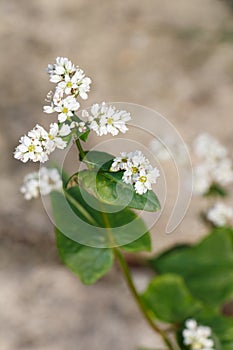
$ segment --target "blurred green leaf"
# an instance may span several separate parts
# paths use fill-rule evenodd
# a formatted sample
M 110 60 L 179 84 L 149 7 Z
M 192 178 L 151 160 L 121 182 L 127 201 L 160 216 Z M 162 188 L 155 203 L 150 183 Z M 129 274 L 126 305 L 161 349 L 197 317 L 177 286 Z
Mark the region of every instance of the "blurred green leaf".
M 200 310 L 203 305 L 191 295 L 184 281 L 180 276 L 172 274 L 164 274 L 166 275 L 159 276 L 153 279 L 150 283 L 146 291 L 142 295 L 142 300 L 144 304 L 148 310 L 154 317 L 159 319 L 164 322 L 171 323 L 183 322 L 186 318 Z
M 184 278 L 187 285 L 193 295 L 207 304 L 216 307 L 220 307 L 222 303 L 230 299 L 233 295 L 233 229 L 224 227 L 215 229 L 199 243 L 191 247 L 176 247 L 167 251 L 161 255 L 150 260 L 151 267 L 160 273 L 173 273 L 181 275 Z
M 215 196 L 226 197 L 228 194 L 227 190 L 218 184 L 217 183 L 213 183 L 210 187 L 208 191 L 205 194 L 206 197 Z

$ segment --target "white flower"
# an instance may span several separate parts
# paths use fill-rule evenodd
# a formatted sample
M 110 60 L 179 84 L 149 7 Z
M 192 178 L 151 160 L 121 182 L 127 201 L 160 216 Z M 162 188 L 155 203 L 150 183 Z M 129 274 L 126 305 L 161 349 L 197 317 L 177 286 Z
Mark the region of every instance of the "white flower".
M 73 94 L 76 98 L 78 95 L 84 100 L 88 98 L 87 92 L 91 91 L 90 90 L 91 79 L 87 77 L 85 77 L 84 71 L 77 67 L 75 72 L 73 75 L 67 74 L 64 76 L 64 80 L 60 82 L 59 82 L 57 87 L 58 89 L 63 91 L 64 93 L 68 95 Z
M 44 143 L 48 138 L 48 134 L 44 128 L 38 125 L 36 125 L 32 130 L 28 132 L 28 135 L 22 136 L 19 141 L 20 143 L 16 148 L 14 154 L 15 158 L 20 160 L 25 163 L 29 160 L 33 160 L 31 161 L 36 162 L 38 161 L 43 163 L 44 162 L 48 160 L 48 153 L 45 147 Z
M 40 125 L 36 125 L 28 134 L 20 138 L 20 143 L 16 148 L 14 153 L 14 157 L 24 162 L 31 160 L 34 162 L 38 161 L 42 163 L 48 160 L 48 155 L 52 152 L 57 148 L 63 149 L 67 146 L 67 142 L 61 138 L 67 135 L 71 132 L 69 125 L 63 124 L 60 130 L 57 123 L 51 123 L 49 133 L 42 127 Z
M 56 148 L 63 149 L 67 146 L 67 142 L 62 139 L 60 134 L 59 127 L 57 123 L 54 123 L 50 124 L 50 129 L 49 131 L 47 140 L 45 142 L 45 147 L 48 153 L 49 154 L 55 150 Z M 63 136 L 64 134 L 64 130 L 65 128 L 63 126 Z M 66 131 L 68 131 L 67 129 Z
M 113 106 L 109 106 L 104 103 L 99 104 L 95 104 L 91 107 L 90 114 L 86 111 L 82 114 L 88 119 L 88 125 L 91 130 L 95 131 L 98 136 L 106 135 L 109 133 L 114 136 L 118 135 L 119 131 L 125 133 L 128 129 L 126 123 L 131 120 L 130 113 L 123 110 L 118 110 Z
M 206 326 L 198 325 L 196 321 L 192 319 L 190 319 L 185 322 L 185 326 L 186 328 L 182 332 L 184 345 L 189 346 L 190 350 L 214 350 L 214 342 L 211 338 L 212 333 L 211 328 Z
M 75 97 L 79 96 L 84 100 L 88 98 L 87 94 L 90 90 L 91 79 L 88 77 L 86 77 L 84 71 L 77 66 L 76 66 L 67 58 L 61 57 L 57 57 L 55 64 L 49 64 L 47 70 L 47 71 L 50 76 L 50 81 L 54 83 L 58 83 L 57 88 L 62 91 L 67 95 L 72 95 Z
M 120 157 L 114 158 L 110 171 L 114 172 L 119 171 L 124 171 L 122 178 L 123 182 L 133 185 L 135 189 L 136 193 L 141 195 L 152 189 L 152 184 L 157 182 L 157 179 L 160 175 L 158 168 L 153 168 L 149 162 L 142 153 L 141 151 L 137 151 L 133 152 L 125 153 L 127 152 L 122 152 Z
M 62 100 L 61 96 L 62 92 L 61 91 L 57 91 L 54 95 L 53 101 L 50 106 L 44 106 L 44 111 L 45 113 L 49 113 L 58 112 L 58 121 L 62 123 L 69 119 L 73 116 L 74 112 L 78 110 L 80 106 L 80 105 L 73 96 L 68 96 Z
M 61 129 L 60 127 L 59 135 L 62 137 L 68 136 L 71 132 L 71 126 L 70 126 L 67 124 L 62 124 Z
M 209 209 L 206 216 L 208 220 L 214 224 L 216 226 L 223 226 L 229 224 L 233 217 L 233 212 L 232 208 L 224 204 L 219 202 L 220 203 L 216 203 L 213 207 Z
M 38 171 L 40 172 L 34 172 L 29 174 L 25 176 L 23 185 L 20 189 L 21 193 L 23 193 L 26 200 L 29 200 L 33 198 L 38 198 L 41 192 L 42 195 L 46 195 L 50 193 L 54 190 L 61 190 L 62 188 L 62 182 L 61 177 L 57 169 L 48 169 L 44 167 L 43 167 Z
M 56 63 L 54 64 L 49 64 L 47 68 L 47 71 L 50 76 L 50 81 L 54 83 L 58 83 L 59 82 L 63 79 L 65 75 L 74 73 L 75 71 L 75 67 L 73 63 L 67 58 L 63 57 L 57 57 L 56 59 Z
M 135 186 L 136 193 L 140 194 L 140 195 L 147 192 L 147 191 L 152 189 L 151 184 L 155 183 L 157 182 L 157 178 L 160 176 L 159 171 L 156 167 L 155 169 L 147 170 L 148 171 L 144 170 L 146 169 L 140 170 L 139 175 L 140 175 L 135 183 L 134 188 Z

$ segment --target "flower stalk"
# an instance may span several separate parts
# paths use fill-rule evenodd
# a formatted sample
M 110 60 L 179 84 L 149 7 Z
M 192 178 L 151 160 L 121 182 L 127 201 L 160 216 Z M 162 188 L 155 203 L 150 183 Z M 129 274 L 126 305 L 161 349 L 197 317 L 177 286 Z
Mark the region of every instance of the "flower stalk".
M 171 342 L 165 331 L 162 330 L 154 323 L 145 307 L 144 306 L 134 284 L 131 274 L 130 270 L 124 257 L 121 253 L 117 248 L 113 248 L 113 251 L 116 259 L 122 271 L 123 275 L 123 276 L 132 295 L 142 314 L 149 325 L 152 329 L 160 335 L 167 346 L 169 350 L 175 350 L 172 343 Z

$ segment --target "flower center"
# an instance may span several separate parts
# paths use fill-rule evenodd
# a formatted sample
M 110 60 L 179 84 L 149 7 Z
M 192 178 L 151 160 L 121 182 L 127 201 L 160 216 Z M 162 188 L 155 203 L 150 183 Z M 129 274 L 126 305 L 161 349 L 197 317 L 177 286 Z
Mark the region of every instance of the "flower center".
M 113 125 L 113 119 L 112 118 L 108 118 L 107 121 L 107 123 L 111 125 L 112 123 Z
M 139 179 L 140 182 L 145 183 L 147 180 L 146 176 L 141 176 Z
M 49 134 L 48 137 L 50 140 L 54 140 L 54 139 L 53 135 Z
M 138 172 L 138 168 L 136 167 L 132 167 L 131 170 L 133 174 L 136 174 Z
M 67 114 L 68 112 L 69 111 L 67 107 L 64 107 L 62 111 L 62 113 Z
M 32 152 L 35 151 L 35 146 L 34 145 L 30 145 L 28 148 L 28 152 Z
M 66 85 L 68 88 L 72 87 L 72 82 L 70 81 L 69 82 L 68 81 Z
M 127 158 L 122 158 L 122 162 L 125 163 L 127 163 Z

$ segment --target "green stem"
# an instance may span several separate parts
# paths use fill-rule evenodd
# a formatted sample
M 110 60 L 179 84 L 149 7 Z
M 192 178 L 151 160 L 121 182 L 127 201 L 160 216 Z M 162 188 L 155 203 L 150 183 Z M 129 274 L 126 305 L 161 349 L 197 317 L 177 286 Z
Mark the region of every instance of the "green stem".
M 77 138 L 75 142 L 79 151 L 80 155 L 80 160 L 82 161 L 85 157 L 86 155 L 83 149 L 79 139 Z
M 69 200 L 71 204 L 76 207 L 81 214 L 93 225 L 95 226 L 99 226 L 98 224 L 85 208 L 81 205 L 80 205 L 78 201 L 77 201 L 66 191 L 64 191 L 64 193 L 65 197 Z
M 153 321 L 150 317 L 142 302 L 134 284 L 129 268 L 124 257 L 118 249 L 114 248 L 113 247 L 113 251 L 118 262 L 122 270 L 125 279 L 129 289 L 131 292 L 138 306 L 144 317 L 150 326 L 153 330 L 160 334 L 164 341 L 170 350 L 174 350 L 173 346 L 165 332 L 158 327 Z

